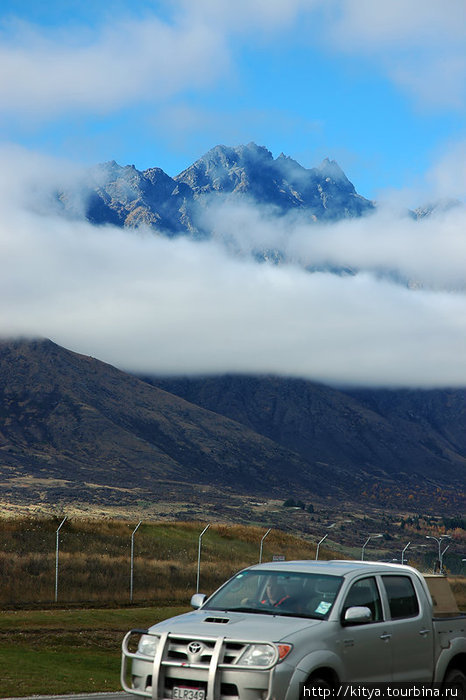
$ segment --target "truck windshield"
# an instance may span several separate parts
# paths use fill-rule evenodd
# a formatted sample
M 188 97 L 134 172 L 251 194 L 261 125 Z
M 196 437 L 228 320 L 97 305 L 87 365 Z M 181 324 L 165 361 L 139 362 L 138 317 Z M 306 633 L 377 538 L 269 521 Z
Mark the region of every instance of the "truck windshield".
M 265 614 L 294 616 L 324 619 L 329 615 L 342 581 L 342 577 L 312 573 L 267 571 L 263 570 L 258 571 L 250 570 L 239 573 L 214 594 L 203 607 L 203 609 L 228 611 L 239 611 Z

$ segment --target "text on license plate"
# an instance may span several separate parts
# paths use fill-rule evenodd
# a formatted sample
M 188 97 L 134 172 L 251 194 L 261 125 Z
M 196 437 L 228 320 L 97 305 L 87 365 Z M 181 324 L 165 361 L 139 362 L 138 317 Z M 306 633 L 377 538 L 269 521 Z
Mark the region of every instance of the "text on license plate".
M 185 687 L 178 687 L 174 686 L 172 695 L 174 699 L 191 700 L 205 700 L 205 689 L 197 689 Z

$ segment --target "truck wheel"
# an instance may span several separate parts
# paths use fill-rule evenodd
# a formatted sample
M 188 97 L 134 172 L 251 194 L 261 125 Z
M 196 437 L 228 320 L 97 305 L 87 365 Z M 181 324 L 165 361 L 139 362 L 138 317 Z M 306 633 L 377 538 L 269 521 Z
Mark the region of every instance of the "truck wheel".
M 329 691 L 329 694 L 325 693 L 325 697 L 330 697 L 333 689 L 332 684 L 328 680 L 323 677 L 316 675 L 309 678 L 305 684 L 305 687 L 310 688 L 317 688 Z
M 444 682 L 444 689 L 448 686 L 450 690 L 456 690 L 455 697 L 459 700 L 466 700 L 466 675 L 460 669 L 454 668 L 448 671 L 445 677 Z

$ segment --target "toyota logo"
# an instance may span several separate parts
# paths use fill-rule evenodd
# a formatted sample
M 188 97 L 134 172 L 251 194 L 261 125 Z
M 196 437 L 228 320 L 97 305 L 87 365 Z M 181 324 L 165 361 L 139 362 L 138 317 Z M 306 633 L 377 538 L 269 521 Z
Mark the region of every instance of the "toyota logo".
M 200 642 L 196 641 L 192 641 L 187 647 L 189 654 L 194 655 L 198 655 L 204 648 L 204 647 Z

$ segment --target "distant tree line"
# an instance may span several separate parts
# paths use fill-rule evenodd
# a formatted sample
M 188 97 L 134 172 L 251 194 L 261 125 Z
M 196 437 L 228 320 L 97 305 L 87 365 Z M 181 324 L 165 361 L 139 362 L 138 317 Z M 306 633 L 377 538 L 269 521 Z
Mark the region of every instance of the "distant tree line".
M 445 530 L 466 530 L 466 520 L 463 516 L 456 515 L 448 517 L 443 515 L 441 518 L 435 518 L 423 515 L 415 515 L 417 516 L 412 516 L 401 519 L 400 528 L 403 529 L 408 525 L 418 530 L 421 530 L 421 520 L 423 524 L 423 529 L 427 526 L 437 528 L 442 525 Z
M 442 519 L 443 523 L 447 529 L 453 530 L 458 528 L 466 531 L 466 519 L 462 517 L 458 516 L 454 516 L 452 517 L 443 517 Z

